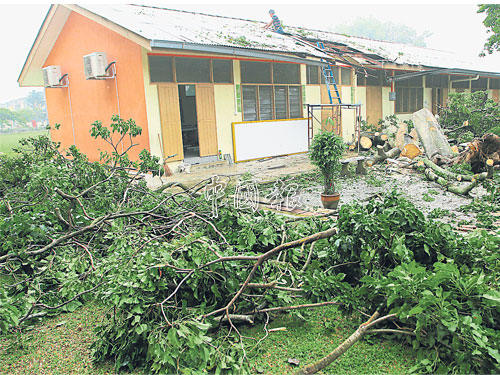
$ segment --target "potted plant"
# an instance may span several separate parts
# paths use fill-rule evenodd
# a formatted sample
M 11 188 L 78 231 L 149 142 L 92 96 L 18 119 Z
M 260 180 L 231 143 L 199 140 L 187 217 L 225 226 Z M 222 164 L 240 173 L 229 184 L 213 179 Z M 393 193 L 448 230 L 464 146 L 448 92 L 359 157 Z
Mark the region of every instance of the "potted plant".
M 324 208 L 333 209 L 337 208 L 340 198 L 340 194 L 335 191 L 334 182 L 334 175 L 335 171 L 340 169 L 340 159 L 346 147 L 341 137 L 329 131 L 324 131 L 314 136 L 310 146 L 309 157 L 313 165 L 316 165 L 320 170 L 324 178 L 324 191 L 321 195 L 321 200 Z

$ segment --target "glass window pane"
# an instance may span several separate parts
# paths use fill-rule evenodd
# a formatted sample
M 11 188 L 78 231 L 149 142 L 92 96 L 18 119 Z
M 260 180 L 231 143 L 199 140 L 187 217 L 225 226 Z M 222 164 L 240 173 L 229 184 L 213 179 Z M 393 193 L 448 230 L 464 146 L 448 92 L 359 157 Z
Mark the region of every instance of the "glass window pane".
M 415 88 L 409 88 L 409 112 L 415 112 L 416 110 L 417 102 L 416 93 L 417 89 Z
M 176 78 L 177 82 L 210 82 L 210 67 L 208 59 L 196 58 L 192 58 L 176 57 L 175 60 L 176 74 Z
M 478 78 L 480 79 L 471 81 L 471 88 L 475 89 L 479 89 L 486 90 L 487 88 L 487 78 Z
M 246 86 L 248 85 L 242 86 L 243 113 L 243 121 L 254 121 L 258 120 L 257 117 L 257 103 L 256 90 L 256 86 Z
M 287 91 L 288 91 L 286 86 L 275 86 L 274 88 L 275 100 L 275 109 L 276 119 L 286 119 L 288 118 L 287 107 L 288 98 L 287 97 Z
M 416 89 L 417 91 L 417 106 L 416 110 L 419 110 L 423 108 L 423 89 Z
M 273 63 L 273 76 L 274 84 L 300 84 L 300 64 Z
M 351 69 L 341 68 L 341 81 L 342 85 L 346 86 L 350 86 L 351 84 Z
M 307 84 L 318 84 L 319 82 L 319 67 L 315 66 L 310 66 L 309 64 L 307 67 Z
M 408 88 L 401 88 L 402 95 L 402 112 L 405 113 L 409 112 L 409 100 Z
M 259 86 L 259 102 L 260 120 L 273 120 L 272 101 L 272 86 Z
M 500 79 L 498 79 L 490 78 L 490 89 L 500 89 Z
M 263 62 L 245 61 L 240 61 L 241 73 L 241 83 L 271 83 L 270 70 L 270 63 Z
M 151 82 L 173 82 L 172 65 L 172 57 L 168 56 L 149 56 L 148 61 L 149 59 L 150 78 Z
M 340 83 L 339 76 L 339 68 L 337 67 L 331 67 L 335 81 L 336 84 L 338 84 Z M 324 75 L 324 71 L 322 68 L 320 73 L 321 75 L 321 82 L 324 83 L 325 83 Z M 329 74 L 328 71 L 327 74 Z
M 401 90 L 400 88 L 395 88 L 396 96 L 395 107 L 395 111 L 396 113 L 400 113 L 402 110 L 402 109 L 401 102 L 402 104 L 401 97 L 402 97 Z
M 301 98 L 301 88 L 298 86 L 289 86 L 289 104 L 290 118 L 300 118 L 302 117 Z
M 213 73 L 213 77 L 214 83 L 232 83 L 232 64 L 233 64 L 232 60 L 216 60 L 212 60 Z
M 366 79 L 364 74 L 358 74 L 360 73 L 356 74 L 357 80 L 357 86 L 366 86 Z

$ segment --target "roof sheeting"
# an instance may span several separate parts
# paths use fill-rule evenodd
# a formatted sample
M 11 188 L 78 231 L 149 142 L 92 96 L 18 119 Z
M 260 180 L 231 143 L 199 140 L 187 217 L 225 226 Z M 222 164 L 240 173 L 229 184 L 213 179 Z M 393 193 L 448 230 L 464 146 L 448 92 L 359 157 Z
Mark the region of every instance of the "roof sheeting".
M 345 45 L 358 50 L 363 53 L 369 55 L 377 55 L 392 63 L 445 68 L 455 68 L 475 70 L 481 70 L 485 72 L 493 72 L 498 71 L 498 66 L 487 63 L 479 57 L 467 57 L 455 53 L 393 42 L 381 41 L 317 30 L 312 30 L 303 28 L 291 27 L 286 30 L 293 30 L 300 33 L 304 37 L 310 39 L 317 39 Z
M 305 54 L 321 58 L 329 57 L 323 53 L 292 38 L 261 28 L 265 23 L 254 21 L 210 15 L 147 6 L 131 5 L 94 5 L 87 4 L 78 6 L 107 19 L 149 40 L 157 40 L 232 47 L 274 52 Z

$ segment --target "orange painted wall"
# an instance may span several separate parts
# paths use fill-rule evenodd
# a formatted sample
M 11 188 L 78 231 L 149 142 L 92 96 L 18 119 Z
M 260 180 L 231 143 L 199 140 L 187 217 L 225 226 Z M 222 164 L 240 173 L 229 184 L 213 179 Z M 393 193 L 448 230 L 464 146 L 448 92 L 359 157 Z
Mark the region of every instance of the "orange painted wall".
M 69 73 L 70 93 L 67 88 L 45 88 L 49 121 L 52 127 L 57 123 L 61 124 L 59 130 L 51 129 L 52 140 L 62 142 L 62 147 L 67 148 L 73 144 L 73 136 L 68 95 L 70 94 L 75 129 L 76 146 L 93 161 L 99 160 L 101 150 L 111 150 L 110 146 L 103 141 L 96 140 L 90 136 L 91 123 L 99 119 L 105 126 L 110 124 L 112 115 L 119 113 L 114 79 L 100 80 L 86 80 L 84 75 L 83 56 L 93 52 L 107 52 L 108 63 L 116 60 L 119 104 L 122 118 L 126 119 L 133 118 L 142 129 L 142 134 L 134 139 L 134 143 L 140 143 L 129 152 L 130 157 L 135 160 L 142 149 L 150 150 L 149 143 L 141 52 L 141 47 L 135 43 L 73 11 L 69 17 L 44 65 L 60 65 L 62 74 Z M 124 143 L 124 148 L 131 144 L 128 138 Z

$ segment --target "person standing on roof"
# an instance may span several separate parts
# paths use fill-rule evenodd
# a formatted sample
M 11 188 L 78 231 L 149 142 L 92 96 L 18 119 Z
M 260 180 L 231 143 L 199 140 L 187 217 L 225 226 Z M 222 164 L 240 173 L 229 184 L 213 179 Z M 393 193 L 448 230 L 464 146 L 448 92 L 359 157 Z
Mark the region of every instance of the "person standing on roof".
M 270 18 L 271 16 L 271 20 L 265 27 L 264 25 L 264 29 L 267 29 L 272 26 L 273 27 L 273 31 L 278 33 L 280 34 L 284 34 L 284 31 L 281 22 L 273 9 L 270 9 L 269 12 Z

